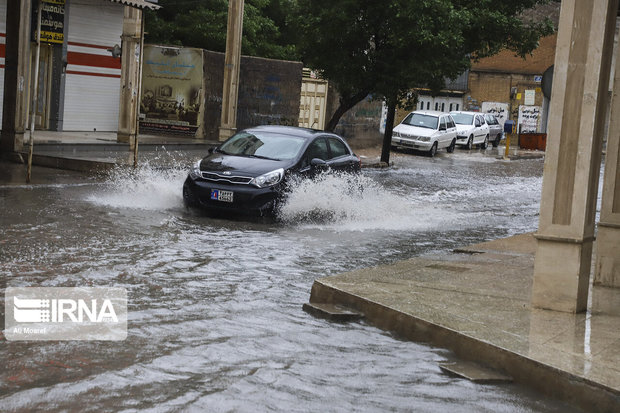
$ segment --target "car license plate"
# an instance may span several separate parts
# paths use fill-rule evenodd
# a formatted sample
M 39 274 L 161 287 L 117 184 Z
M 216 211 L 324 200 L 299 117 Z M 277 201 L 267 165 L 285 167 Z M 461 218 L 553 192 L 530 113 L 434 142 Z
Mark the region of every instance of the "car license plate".
M 211 192 L 211 198 L 212 200 L 216 200 L 224 202 L 233 202 L 233 197 L 234 193 L 235 192 L 222 190 L 212 189 Z

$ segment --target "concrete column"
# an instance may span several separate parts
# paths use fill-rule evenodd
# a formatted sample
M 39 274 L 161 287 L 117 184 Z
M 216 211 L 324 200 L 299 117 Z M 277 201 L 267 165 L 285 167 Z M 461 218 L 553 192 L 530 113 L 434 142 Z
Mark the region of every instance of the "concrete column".
M 532 303 L 534 307 L 570 312 L 585 311 L 587 304 L 595 221 L 596 204 L 601 161 L 602 143 L 613 47 L 613 41 L 618 0 L 564 0 L 561 7 L 548 131 L 549 136 L 544 170 L 539 229 L 536 235 L 538 242 L 535 264 Z
M 12 0 L 7 2 L 6 25 L 6 55 L 5 60 L 3 110 L 2 131 L 0 139 L 0 152 L 7 153 L 22 150 L 24 135 L 28 118 L 27 110 L 28 104 L 28 97 L 29 70 L 31 54 L 30 46 L 31 6 L 31 0 Z
M 129 142 L 133 147 L 137 131 L 137 122 L 139 111 L 139 98 L 138 94 L 140 70 L 140 46 L 143 11 L 134 7 L 124 6 L 123 30 L 121 40 L 122 53 L 121 60 L 122 64 L 121 71 L 121 86 L 119 108 L 119 117 L 117 137 L 118 142 Z
M 610 287 L 620 287 L 620 60 L 616 60 L 611 107 L 610 121 L 608 131 L 607 153 L 606 158 L 601 209 L 600 220 L 598 228 L 596 262 L 594 284 Z M 617 44 L 615 54 L 617 58 L 619 48 Z
M 244 0 L 229 0 L 228 20 L 224 75 L 223 85 L 221 122 L 219 134 L 219 140 L 224 141 L 236 132 L 238 90 L 240 66 L 243 22 L 244 6 Z

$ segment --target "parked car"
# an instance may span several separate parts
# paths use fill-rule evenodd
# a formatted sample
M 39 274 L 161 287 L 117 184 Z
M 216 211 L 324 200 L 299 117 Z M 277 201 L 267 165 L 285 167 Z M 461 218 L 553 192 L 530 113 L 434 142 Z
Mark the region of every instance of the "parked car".
M 453 152 L 456 144 L 456 137 L 457 129 L 454 121 L 450 115 L 446 113 L 431 111 L 414 111 L 405 117 L 403 121 L 393 129 L 391 145 L 395 148 L 401 147 L 414 149 L 427 152 L 429 156 L 434 157 L 438 149 L 446 148 L 449 153 Z
M 293 182 L 292 176 L 302 177 L 311 177 L 322 171 L 360 172 L 360 160 L 340 136 L 322 131 L 286 126 L 259 126 L 239 132 L 217 147 L 210 150 L 209 155 L 194 164 L 183 186 L 183 198 L 187 206 L 199 207 L 208 211 L 216 211 L 249 214 L 262 216 L 271 214 L 285 195 L 287 185 Z
M 497 147 L 499 144 L 503 136 L 503 126 L 499 122 L 495 115 L 488 113 L 483 115 L 486 122 L 489 127 L 489 140 L 492 144 L 493 147 Z
M 457 136 L 456 145 L 463 146 L 467 149 L 471 149 L 474 145 L 478 145 L 481 149 L 486 149 L 489 141 L 489 127 L 484 118 L 483 114 L 477 112 L 455 111 L 450 113 L 456 123 L 457 129 Z

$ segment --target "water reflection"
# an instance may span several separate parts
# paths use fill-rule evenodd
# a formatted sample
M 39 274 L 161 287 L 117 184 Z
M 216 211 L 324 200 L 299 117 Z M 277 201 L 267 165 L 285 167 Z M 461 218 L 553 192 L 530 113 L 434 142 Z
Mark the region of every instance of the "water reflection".
M 119 286 L 129 291 L 129 336 L 125 342 L 1 342 L 0 357 L 6 369 L 0 372 L 0 404 L 7 410 L 55 409 L 127 410 L 308 411 L 568 411 L 566 407 L 515 386 L 480 386 L 442 374 L 436 364 L 446 359 L 446 351 L 396 339 L 365 324 L 337 325 L 313 318 L 301 310 L 315 278 L 357 268 L 385 263 L 536 228 L 542 161 L 508 164 L 470 159 L 464 154 L 459 163 L 451 159 L 444 162 L 418 157 L 401 157 L 393 171 L 365 171 L 363 193 L 346 194 L 342 182 L 329 178 L 319 187 L 299 188 L 278 224 L 214 219 L 184 210 L 180 190 L 185 173 L 181 168 L 162 170 L 143 168 L 137 175 L 118 173 L 109 180 L 85 186 L 14 188 L 0 187 L 4 208 L 0 227 L 2 255 L 0 267 L 10 286 Z M 318 210 L 332 211 L 333 220 L 298 220 L 304 213 Z

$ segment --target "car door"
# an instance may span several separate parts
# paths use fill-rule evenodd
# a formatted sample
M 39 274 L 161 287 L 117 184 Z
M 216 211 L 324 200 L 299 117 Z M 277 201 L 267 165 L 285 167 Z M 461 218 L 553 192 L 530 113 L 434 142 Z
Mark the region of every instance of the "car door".
M 353 156 L 345 143 L 337 137 L 332 136 L 327 138 L 329 146 L 329 157 L 328 163 L 331 169 L 344 172 L 352 171 L 355 169 L 357 162 L 357 158 Z
M 299 172 L 303 175 L 309 175 L 311 176 L 318 172 L 319 168 L 323 170 L 327 169 L 327 162 L 330 158 L 328 145 L 325 137 L 317 137 L 309 144 L 301 159 L 299 166 Z M 325 166 L 323 167 L 316 165 L 312 165 L 312 159 L 318 159 L 325 162 Z
M 440 116 L 439 122 L 438 139 L 438 148 L 443 148 L 449 145 L 447 141 L 447 127 L 446 116 Z
M 484 139 L 487 133 L 487 129 L 485 129 L 486 122 L 485 122 L 483 117 L 480 115 L 476 115 L 475 118 L 475 123 L 474 140 L 476 143 L 484 141 Z
M 446 133 L 448 141 L 448 146 L 452 141 L 454 139 L 456 139 L 457 131 L 456 125 L 451 115 L 449 115 L 445 118 L 447 118 L 447 129 Z

